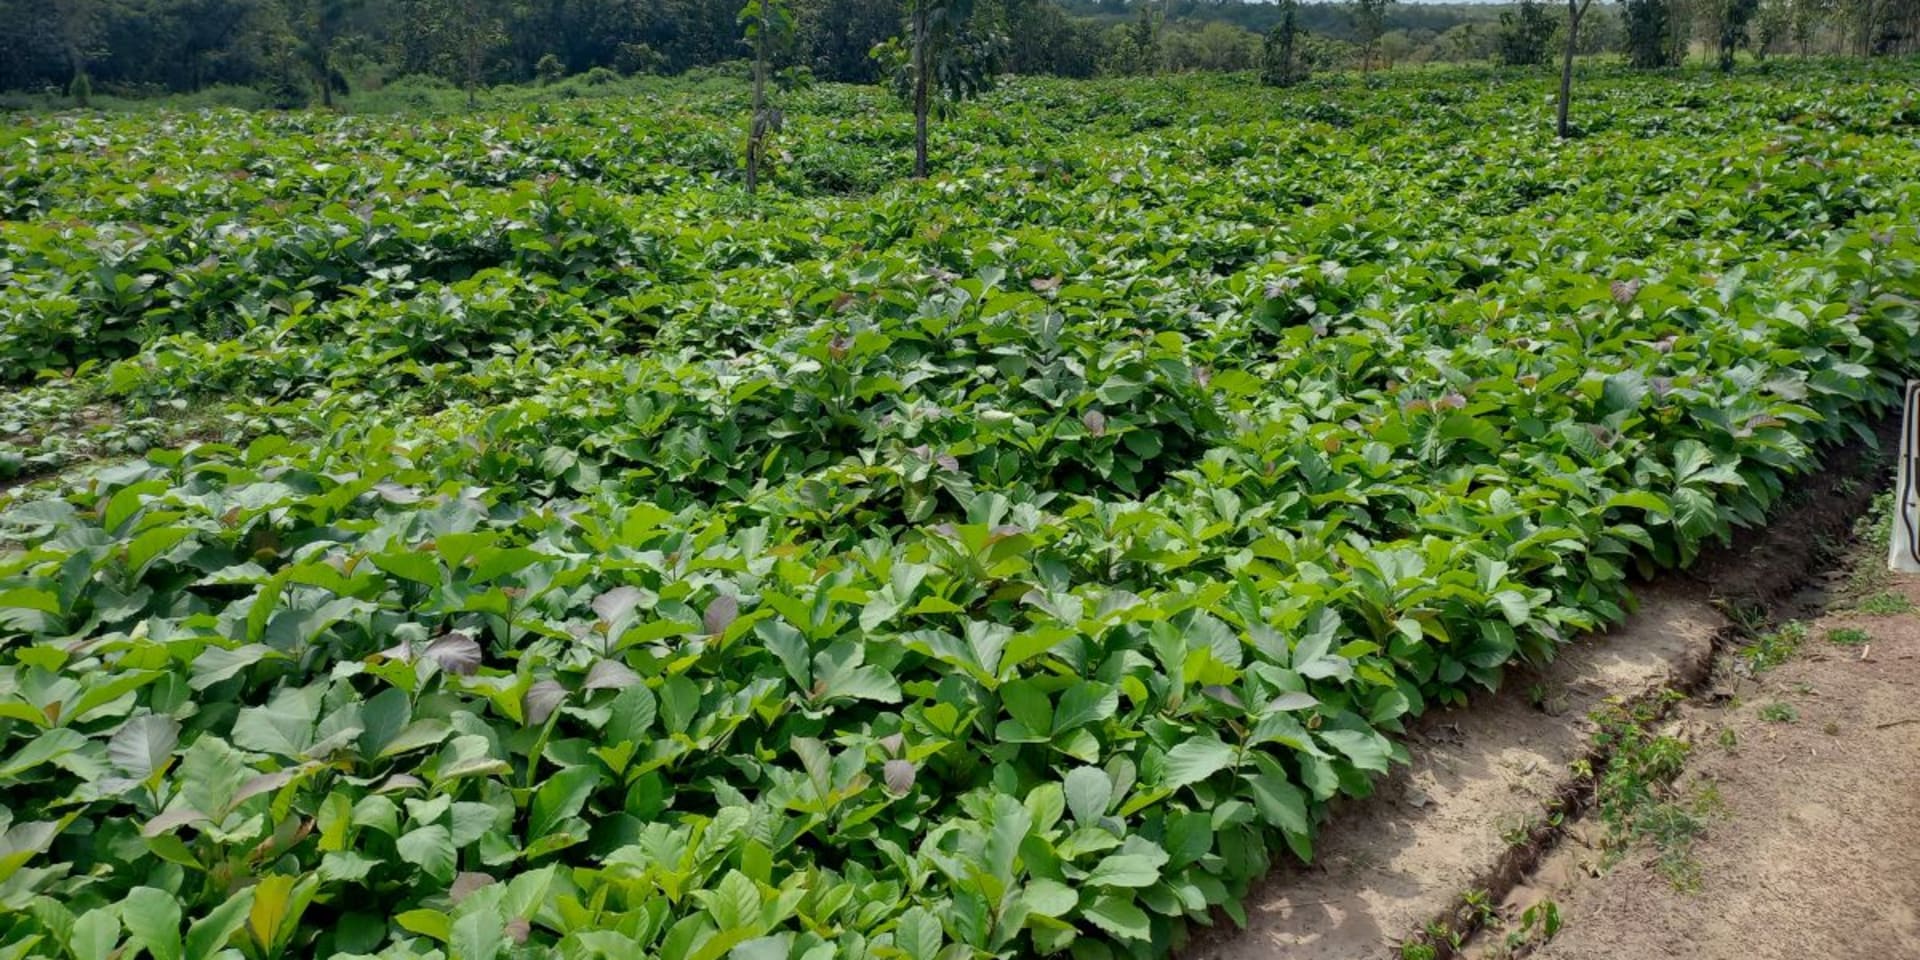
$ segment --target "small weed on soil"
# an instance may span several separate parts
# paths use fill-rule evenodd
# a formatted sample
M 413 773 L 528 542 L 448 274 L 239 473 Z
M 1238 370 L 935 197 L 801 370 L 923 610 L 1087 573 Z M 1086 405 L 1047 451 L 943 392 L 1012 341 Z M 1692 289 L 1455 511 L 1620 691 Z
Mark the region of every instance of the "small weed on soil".
M 1613 707 L 1596 713 L 1596 744 L 1611 755 L 1595 786 L 1595 809 L 1609 832 L 1604 845 L 1609 860 L 1614 862 L 1636 843 L 1645 840 L 1657 853 L 1656 868 L 1676 889 L 1691 891 L 1700 887 L 1700 871 L 1692 855 L 1693 844 L 1706 830 L 1708 821 L 1723 807 L 1711 784 L 1677 792 L 1671 785 L 1683 768 L 1692 745 L 1682 739 L 1652 731 L 1660 704 L 1652 703 L 1629 708 Z

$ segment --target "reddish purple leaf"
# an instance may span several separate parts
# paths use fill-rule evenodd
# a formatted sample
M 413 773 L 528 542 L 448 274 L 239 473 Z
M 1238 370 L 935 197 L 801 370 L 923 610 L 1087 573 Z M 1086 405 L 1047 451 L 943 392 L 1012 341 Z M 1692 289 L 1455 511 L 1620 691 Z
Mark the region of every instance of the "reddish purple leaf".
M 916 766 L 911 762 L 900 758 L 886 761 L 884 768 L 884 777 L 887 791 L 896 795 L 904 795 L 912 789 L 916 778 Z
M 375 793 L 384 793 L 408 789 L 423 789 L 427 786 L 424 781 L 417 777 L 407 774 L 395 774 L 390 776 L 376 789 Z
M 724 634 L 726 630 L 738 617 L 739 607 L 737 598 L 731 595 L 722 594 L 709 603 L 704 613 L 703 619 L 704 627 L 709 635 L 718 636 Z
M 192 823 L 211 821 L 210 817 L 200 811 L 189 808 L 176 808 L 161 813 L 150 820 L 140 831 L 145 838 L 153 838 L 169 832 L 181 826 Z
M 424 653 L 425 658 L 432 661 L 448 672 L 464 676 L 470 676 L 476 673 L 482 659 L 482 648 L 472 637 L 462 632 L 455 631 L 438 638 L 428 645 Z
M 584 690 L 621 689 L 642 681 L 640 676 L 625 664 L 614 660 L 600 660 L 591 667 L 582 686 Z
M 643 594 L 641 590 L 632 586 L 620 586 L 607 591 L 594 599 L 592 607 L 601 620 L 611 624 L 632 612 L 642 600 Z
M 274 791 L 292 781 L 297 773 L 297 769 L 287 769 L 272 773 L 264 774 L 252 778 L 243 784 L 235 793 L 230 803 L 235 807 L 253 796 Z
M 567 696 L 567 690 L 555 680 L 543 679 L 532 684 L 525 694 L 523 708 L 527 724 L 536 725 L 545 723 Z
M 463 871 L 457 874 L 449 890 L 449 899 L 456 905 L 470 895 L 482 888 L 496 882 L 492 876 L 483 873 Z

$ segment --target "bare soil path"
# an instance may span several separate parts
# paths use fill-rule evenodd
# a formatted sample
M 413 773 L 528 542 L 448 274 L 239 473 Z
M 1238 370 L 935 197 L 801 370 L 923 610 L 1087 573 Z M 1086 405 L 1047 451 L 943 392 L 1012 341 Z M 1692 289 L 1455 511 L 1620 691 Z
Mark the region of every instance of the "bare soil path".
M 1312 864 L 1285 863 L 1251 893 L 1245 929 L 1224 923 L 1200 931 L 1176 954 L 1184 960 L 1470 960 L 1699 958 L 1703 960 L 1920 960 L 1920 578 L 1901 582 L 1884 573 L 1884 537 L 1855 538 L 1875 492 L 1889 485 L 1881 459 L 1843 450 L 1767 524 L 1640 592 L 1641 608 L 1618 629 L 1577 642 L 1545 669 L 1517 672 L 1499 692 L 1423 718 L 1408 734 L 1414 763 L 1381 781 L 1374 796 L 1335 809 Z M 1794 625 L 1749 642 L 1762 613 Z
M 1673 715 L 1671 734 L 1693 744 L 1686 767 L 1670 791 L 1675 798 L 1699 798 L 1705 829 L 1691 844 L 1680 890 L 1653 843 L 1638 843 L 1608 869 L 1593 877 L 1609 858 L 1595 841 L 1599 830 L 1574 830 L 1529 882 L 1512 892 L 1504 912 L 1513 917 L 1533 902 L 1555 901 L 1561 925 L 1558 934 L 1530 955 L 1547 960 L 1684 957 L 1699 960 L 1920 959 L 1920 612 L 1889 612 L 1920 601 L 1920 579 L 1886 580 L 1871 601 L 1808 621 L 1800 647 L 1787 661 L 1769 670 L 1720 669 L 1707 696 L 1690 699 Z

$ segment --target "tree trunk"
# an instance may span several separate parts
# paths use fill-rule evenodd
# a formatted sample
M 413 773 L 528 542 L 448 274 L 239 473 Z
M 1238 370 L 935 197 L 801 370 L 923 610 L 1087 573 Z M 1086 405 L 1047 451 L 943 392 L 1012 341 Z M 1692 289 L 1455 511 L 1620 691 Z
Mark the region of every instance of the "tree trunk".
M 481 45 L 486 33 L 479 21 L 479 12 L 470 0 L 465 7 L 466 21 L 464 25 L 466 80 L 468 110 L 475 110 L 478 106 L 477 90 L 480 77 Z
M 1561 139 L 1571 138 L 1569 115 L 1572 77 L 1577 45 L 1578 27 L 1591 0 L 1581 0 L 1576 6 L 1576 0 L 1568 0 L 1569 19 L 1557 105 L 1556 134 Z
M 750 117 L 746 176 L 747 191 L 751 195 L 756 192 L 766 124 L 765 113 L 766 35 L 768 24 L 766 13 L 766 4 L 770 0 L 760 0 L 755 36 L 752 112 Z
M 915 144 L 914 179 L 924 179 L 927 174 L 927 130 L 930 101 L 927 24 L 926 0 L 917 0 L 914 22 L 914 82 Z

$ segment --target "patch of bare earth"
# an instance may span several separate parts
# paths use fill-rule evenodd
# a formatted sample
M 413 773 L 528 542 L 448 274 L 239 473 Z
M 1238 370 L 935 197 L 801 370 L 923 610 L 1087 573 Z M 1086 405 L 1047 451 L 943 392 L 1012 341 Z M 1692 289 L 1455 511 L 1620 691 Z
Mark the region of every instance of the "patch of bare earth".
M 1502 691 L 1421 718 L 1407 736 L 1413 764 L 1384 779 L 1369 799 L 1335 806 L 1309 865 L 1287 859 L 1249 895 L 1245 930 L 1225 921 L 1198 931 L 1178 955 L 1184 960 L 1359 960 L 1448 956 L 1479 927 L 1487 929 L 1468 945 L 1470 955 L 1511 955 L 1503 940 L 1529 906 L 1557 872 L 1571 878 L 1588 873 L 1571 850 L 1593 829 L 1577 824 L 1563 838 L 1561 823 L 1578 817 L 1591 797 L 1592 781 L 1577 772 L 1605 763 L 1593 714 L 1611 704 L 1665 704 L 1669 690 L 1692 690 L 1707 682 L 1715 645 L 1734 632 L 1720 607 L 1744 611 L 1772 607 L 1803 583 L 1845 538 L 1881 481 L 1879 462 L 1857 448 L 1833 452 L 1824 470 L 1808 477 L 1765 529 L 1747 531 L 1685 573 L 1636 590 L 1642 607 L 1619 629 L 1579 640 L 1543 670 L 1510 674 Z M 1848 788 L 1877 810 L 1905 810 L 1900 824 L 1878 819 L 1920 845 L 1913 814 L 1919 805 L 1920 724 L 1875 728 L 1893 717 L 1864 713 L 1903 703 L 1920 718 L 1920 686 L 1896 695 L 1887 691 L 1920 680 L 1920 660 L 1899 659 L 1902 680 L 1886 678 L 1885 700 L 1820 699 L 1819 708 L 1857 712 L 1841 722 L 1863 752 L 1883 747 L 1905 751 L 1906 772 Z M 1622 927 L 1655 921 L 1626 907 L 1642 893 L 1625 892 L 1622 899 L 1568 905 L 1553 956 L 1623 958 L 1710 955 L 1686 945 L 1704 929 L 1696 919 L 1673 917 L 1685 934 L 1669 931 L 1631 944 L 1590 917 L 1614 916 Z M 1842 774 L 1872 780 L 1878 761 L 1822 759 L 1827 768 L 1766 755 L 1768 737 L 1757 733 L 1742 757 L 1747 774 L 1777 792 L 1824 799 Z M 1911 921 L 1920 895 L 1920 869 L 1907 869 L 1906 886 L 1837 914 L 1834 929 L 1849 929 L 1865 944 L 1873 930 Z M 1847 817 L 1857 801 L 1769 799 L 1783 834 L 1799 834 L 1819 851 L 1818 836 L 1841 834 L 1831 819 Z M 1909 645 L 1898 650 L 1875 646 L 1865 667 L 1920 653 L 1920 617 L 1914 617 Z M 1920 958 L 1917 947 L 1901 951 L 1782 954 L 1797 957 Z M 1848 738 L 1824 734 L 1825 717 L 1801 723 L 1790 735 L 1812 734 L 1830 752 Z M 1630 857 L 1613 874 L 1623 885 L 1642 871 Z M 1815 873 L 1834 861 L 1811 852 L 1804 861 Z M 1505 900 L 1513 923 L 1502 927 L 1498 909 Z M 1837 665 L 1810 659 L 1793 670 Z M 1808 700 L 1830 696 L 1817 683 Z M 1861 919 L 1875 910 L 1886 911 L 1878 922 Z M 1606 897 L 1609 887 L 1593 886 L 1594 898 Z M 1772 954 L 1742 950 L 1741 959 Z M 1722 793 L 1745 789 L 1731 780 Z M 1773 908 L 1756 899 L 1754 911 Z
M 1530 955 L 1548 960 L 1684 957 L 1707 960 L 1920 959 L 1920 615 L 1911 612 L 1886 616 L 1844 612 L 1814 620 L 1798 656 L 1756 676 L 1721 670 L 1711 692 L 1678 708 L 1673 733 L 1694 743 L 1685 772 L 1672 790 L 1676 796 L 1718 795 L 1717 808 L 1690 849 L 1698 889 L 1681 891 L 1658 867 L 1658 853 L 1645 844 L 1632 849 L 1608 871 L 1601 850 L 1577 840 L 1596 841 L 1598 830 L 1575 830 L 1530 882 L 1512 892 L 1504 911 L 1515 918 L 1531 902 L 1555 901 L 1562 925 L 1558 935 Z M 1920 603 L 1920 579 L 1891 582 L 1889 591 Z M 1836 629 L 1844 644 L 1828 639 Z
M 1248 928 L 1217 927 L 1202 932 L 1181 955 L 1189 960 L 1344 960 L 1398 956 L 1400 945 L 1432 920 L 1452 911 L 1466 892 L 1509 886 L 1527 864 L 1515 855 L 1574 784 L 1568 765 L 1589 753 L 1592 727 L 1586 716 L 1613 696 L 1646 697 L 1704 674 L 1715 636 L 1727 623 L 1710 605 L 1674 591 L 1648 590 L 1641 611 L 1616 631 L 1575 644 L 1543 672 L 1511 677 L 1505 689 L 1462 708 L 1428 714 L 1407 737 L 1413 763 L 1384 780 L 1373 797 L 1333 811 L 1313 865 L 1289 864 L 1265 880 L 1247 901 Z

